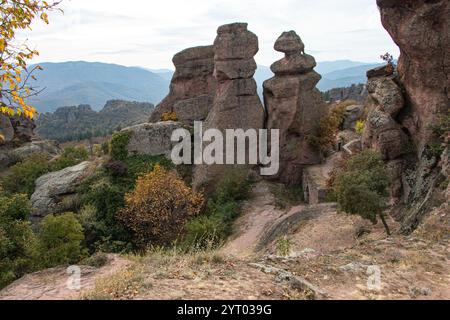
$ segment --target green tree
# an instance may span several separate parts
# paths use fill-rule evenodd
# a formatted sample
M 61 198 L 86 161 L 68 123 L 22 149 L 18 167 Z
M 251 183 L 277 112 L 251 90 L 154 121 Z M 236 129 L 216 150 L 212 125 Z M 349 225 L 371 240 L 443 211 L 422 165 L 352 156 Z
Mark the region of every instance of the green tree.
M 37 251 L 35 235 L 33 234 L 29 220 L 30 212 L 30 205 L 26 195 L 9 195 L 0 189 L 0 289 L 29 272 L 34 271 L 36 264 Z
M 50 165 L 48 161 L 48 155 L 41 153 L 35 153 L 26 159 L 10 168 L 5 176 L 1 179 L 2 185 L 7 192 L 14 193 L 24 193 L 30 196 L 34 193 L 35 185 L 35 181 L 41 176 L 49 172 L 50 170 Z
M 341 209 L 350 214 L 356 214 L 376 224 L 379 217 L 385 228 L 387 234 L 390 235 L 390 230 L 385 218 L 386 199 L 388 192 L 389 181 L 382 157 L 379 153 L 369 150 L 361 153 L 349 159 L 342 172 L 337 174 L 334 182 L 333 189 L 339 205 Z
M 83 228 L 73 213 L 68 213 L 58 216 L 49 215 L 42 220 L 38 234 L 39 244 L 39 250 L 41 257 L 41 261 L 44 267 L 51 267 L 59 265 L 65 265 L 78 262 L 82 258 L 85 253 L 82 244 L 84 240 Z

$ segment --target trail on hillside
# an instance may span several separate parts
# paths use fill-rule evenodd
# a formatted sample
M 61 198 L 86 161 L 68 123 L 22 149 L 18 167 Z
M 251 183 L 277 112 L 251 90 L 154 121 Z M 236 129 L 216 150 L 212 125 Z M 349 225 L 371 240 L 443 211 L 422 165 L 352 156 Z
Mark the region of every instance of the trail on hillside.
M 278 222 L 283 219 L 304 208 L 303 204 L 291 208 L 283 209 L 277 208 L 276 199 L 270 189 L 270 183 L 262 181 L 255 185 L 252 191 L 251 198 L 243 205 L 241 217 L 235 222 L 235 234 L 225 245 L 221 251 L 223 254 L 242 259 L 248 259 L 253 257 L 259 253 L 256 252 L 259 243 L 265 232 Z
M 271 190 L 274 185 L 265 181 L 255 184 L 251 198 L 244 205 L 242 215 L 235 223 L 236 234 L 218 251 L 182 254 L 178 252 L 151 252 L 145 257 L 124 257 L 114 256 L 106 266 L 99 269 L 82 266 L 82 290 L 76 292 L 66 289 L 67 275 L 66 268 L 51 269 L 26 276 L 0 292 L 0 299 L 26 299 L 31 300 L 54 299 L 207 299 L 389 299 L 450 299 L 450 256 L 448 230 L 450 223 L 450 211 L 448 206 L 438 209 L 427 218 L 421 228 L 413 235 L 406 237 L 398 233 L 399 226 L 392 218 L 388 221 L 393 231 L 393 236 L 387 237 L 381 224 L 374 226 L 357 216 L 351 216 L 338 212 L 335 204 L 299 205 L 282 209 L 277 205 L 279 198 Z M 280 257 L 276 241 L 281 237 L 289 240 L 289 255 Z

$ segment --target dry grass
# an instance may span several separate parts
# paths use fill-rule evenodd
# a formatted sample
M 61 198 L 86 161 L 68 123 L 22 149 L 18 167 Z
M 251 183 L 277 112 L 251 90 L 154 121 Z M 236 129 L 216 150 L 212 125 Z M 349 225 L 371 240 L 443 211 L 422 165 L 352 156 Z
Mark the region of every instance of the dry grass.
M 89 300 L 126 300 L 135 299 L 153 287 L 152 280 L 157 279 L 166 279 L 193 280 L 199 278 L 207 279 L 212 273 L 213 267 L 227 263 L 226 259 L 215 251 L 206 251 L 184 252 L 177 249 L 152 248 L 146 255 L 129 255 L 125 257 L 131 262 L 127 267 L 119 271 L 113 275 L 101 278 L 96 283 L 94 289 L 90 292 L 82 296 L 82 299 Z

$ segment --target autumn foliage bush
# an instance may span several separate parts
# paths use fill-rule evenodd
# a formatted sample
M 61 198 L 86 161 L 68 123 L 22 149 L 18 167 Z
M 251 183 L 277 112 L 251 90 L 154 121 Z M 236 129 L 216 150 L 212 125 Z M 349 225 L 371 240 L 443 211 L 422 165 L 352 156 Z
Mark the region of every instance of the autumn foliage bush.
M 168 121 L 173 121 L 177 122 L 178 121 L 178 117 L 176 113 L 174 112 L 167 112 L 162 114 L 161 120 L 165 122 Z
M 138 247 L 143 249 L 150 245 L 165 245 L 178 238 L 183 232 L 187 221 L 198 215 L 204 202 L 202 194 L 193 192 L 191 188 L 179 177 L 175 171 L 170 171 L 157 164 L 153 171 L 142 176 L 137 179 L 136 186 L 134 190 L 126 195 L 125 200 L 125 208 L 120 211 L 117 218 L 132 232 L 135 243 Z
M 319 150 L 323 152 L 333 147 L 335 143 L 336 137 L 343 123 L 345 116 L 346 108 L 351 105 L 355 105 L 355 101 L 348 100 L 332 105 L 327 112 L 319 121 L 316 127 L 315 134 L 309 137 L 309 141 L 312 146 Z

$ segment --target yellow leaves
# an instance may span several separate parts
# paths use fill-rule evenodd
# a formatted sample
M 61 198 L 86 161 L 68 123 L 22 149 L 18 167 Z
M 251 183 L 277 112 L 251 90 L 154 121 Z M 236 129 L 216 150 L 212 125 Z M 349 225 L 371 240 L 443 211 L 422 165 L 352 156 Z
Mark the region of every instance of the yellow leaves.
M 204 200 L 203 195 L 192 191 L 178 175 L 175 171 L 171 171 L 167 170 L 160 165 L 156 165 L 153 171 L 138 178 L 136 182 L 136 188 L 125 196 L 126 207 L 120 211 L 118 217 L 125 225 L 129 229 L 134 233 L 136 240 L 140 245 L 144 246 L 150 243 L 155 244 L 164 244 L 178 237 L 184 229 L 185 223 L 192 217 L 198 215 L 203 205 Z
M 178 117 L 176 113 L 177 112 L 166 112 L 165 114 L 164 112 L 161 118 L 161 121 L 165 122 L 169 121 L 173 121 L 177 122 L 178 121 Z
M 41 20 L 42 20 L 47 24 L 49 23 L 48 16 L 48 14 L 44 12 L 43 13 L 42 12 L 40 16 Z
M 9 107 L 3 106 L 1 107 L 0 108 L 0 112 L 11 117 L 13 117 L 15 113 L 14 109 L 13 109 Z
M 12 0 L 0 0 L 0 7 L 0 101 L 0 112 L 12 116 L 15 114 L 32 119 L 36 113 L 36 109 L 26 103 L 26 98 L 30 96 L 31 90 L 23 83 L 24 79 L 37 79 L 29 73 L 26 77 L 21 74 L 27 70 L 27 62 L 37 55 L 40 55 L 38 51 L 28 48 L 26 44 L 16 45 L 15 40 L 17 30 L 29 29 L 34 19 L 40 19 L 47 23 L 49 19 L 48 12 L 55 9 L 58 2 L 49 3 L 45 1 L 37 0 L 24 0 L 20 1 Z M 36 70 L 43 70 L 40 66 Z

